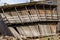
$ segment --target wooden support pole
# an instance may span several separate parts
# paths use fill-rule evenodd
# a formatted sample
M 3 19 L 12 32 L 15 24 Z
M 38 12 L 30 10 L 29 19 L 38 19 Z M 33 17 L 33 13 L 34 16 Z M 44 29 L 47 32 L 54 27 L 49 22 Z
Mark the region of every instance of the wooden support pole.
M 2 9 L 3 15 L 4 15 L 8 22 L 9 23 L 10 23 L 8 19 L 4 13 L 3 7 Z
M 47 21 L 46 13 L 46 9 L 44 4 L 43 7 L 43 8 L 45 12 L 45 18 Z
M 54 12 L 51 12 L 51 16 L 52 18 L 51 19 L 53 20 L 53 15 L 52 17 L 53 13 Z M 53 10 L 51 8 L 51 4 L 50 6 L 50 10 Z
M 19 15 L 20 15 L 18 12 L 16 7 L 15 6 L 15 11 L 17 12 L 18 18 L 20 19 L 21 23 L 22 21 Z
M 39 20 L 40 15 L 39 17 L 39 12 L 35 4 L 35 9 Z
M 28 16 L 31 22 L 31 20 L 29 14 L 30 14 L 26 6 L 25 7 L 26 11 L 28 12 Z

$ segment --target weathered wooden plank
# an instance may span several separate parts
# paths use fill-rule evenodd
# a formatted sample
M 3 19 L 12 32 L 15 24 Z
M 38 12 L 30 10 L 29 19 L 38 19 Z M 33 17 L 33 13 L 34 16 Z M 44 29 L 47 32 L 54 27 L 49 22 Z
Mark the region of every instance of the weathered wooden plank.
M 45 11 L 46 10 L 40 9 L 39 10 L 39 15 L 40 13 L 39 19 L 45 21 L 46 20 Z
M 14 36 L 15 37 L 20 39 L 21 40 L 23 39 L 21 37 L 13 27 L 8 27 Z
M 51 31 L 53 35 L 56 34 L 56 25 L 52 24 L 51 27 Z
M 57 19 L 57 12 L 55 8 L 53 11 L 52 17 L 53 15 L 53 19 Z
M 34 21 L 35 23 L 35 21 L 39 21 L 38 16 L 39 15 L 35 14 L 33 15 L 29 15 L 32 22 Z
M 24 16 L 20 16 L 22 22 L 30 22 L 29 16 L 27 15 L 22 15 Z
M 30 9 L 30 14 L 32 15 L 37 14 L 37 11 L 34 9 Z
M 39 9 L 39 12 L 40 16 L 45 16 L 45 10 L 41 9 Z
M 39 35 L 36 30 L 34 25 L 30 25 L 32 26 L 29 26 L 34 37 L 35 36 L 39 36 Z
M 21 15 L 28 15 L 28 12 L 26 10 L 22 10 L 20 11 Z
M 51 36 L 51 30 L 50 25 L 52 24 L 47 24 L 47 28 L 48 32 L 47 30 L 49 36 L 50 34 Z
M 12 16 L 17 16 L 17 12 L 16 11 L 12 11 L 10 12 Z
M 53 19 L 52 18 L 52 13 L 53 15 L 52 11 L 54 10 L 46 10 L 46 12 L 47 20 Z
M 41 34 L 40 35 L 40 30 L 38 26 L 38 24 L 34 25 L 34 26 L 36 30 L 37 35 L 40 36 Z
M 40 32 L 43 37 L 45 34 L 44 30 L 44 26 L 41 24 L 39 24 Z
M 26 35 L 21 27 L 17 27 L 18 32 L 22 35 L 25 36 L 26 36 Z
M 22 28 L 26 35 L 26 37 L 32 37 L 33 36 L 31 32 L 31 31 L 28 26 L 26 26 L 22 27 Z

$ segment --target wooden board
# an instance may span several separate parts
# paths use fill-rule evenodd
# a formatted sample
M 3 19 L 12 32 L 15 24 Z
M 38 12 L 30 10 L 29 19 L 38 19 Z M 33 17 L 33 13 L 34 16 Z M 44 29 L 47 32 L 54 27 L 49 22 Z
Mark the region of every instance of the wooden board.
M 37 13 L 36 9 L 30 9 L 30 13 L 31 15 L 36 14 L 37 14 Z
M 26 35 L 22 28 L 20 27 L 16 27 L 18 31 L 21 35 L 26 36 Z
M 56 25 L 51 25 L 51 30 L 52 34 L 56 34 Z
M 53 12 L 52 17 L 53 15 L 53 19 L 57 19 L 57 12 L 54 8 Z
M 54 13 L 52 11 L 54 10 L 46 10 L 46 16 L 52 16 L 50 15 Z
M 50 29 L 51 25 L 50 27 L 51 24 L 48 24 L 47 27 L 48 32 L 47 30 L 49 36 L 50 34 L 51 36 L 51 27 Z
M 3 17 L 5 15 L 9 22 L 12 23 L 20 23 L 21 22 L 16 12 L 6 12 L 8 13 L 4 13 Z M 10 14 L 9 15 L 9 13 L 10 13 Z
M 40 36 L 41 34 L 40 35 L 40 30 L 38 26 L 38 24 L 34 25 L 34 26 L 37 32 L 37 35 Z
M 26 26 L 22 27 L 22 28 L 26 35 L 26 37 L 33 37 L 32 33 L 31 32 L 31 31 L 28 26 Z
M 51 35 L 56 34 L 56 24 L 39 24 L 39 27 L 41 35 L 45 36 L 46 35 Z
M 13 11 L 11 12 L 12 16 L 17 16 L 17 12 L 15 11 Z
M 29 15 L 32 22 L 33 20 L 34 22 L 39 21 L 38 16 L 39 15 L 35 14 L 33 15 Z
M 41 24 L 39 24 L 39 27 L 41 35 L 44 36 L 45 35 L 44 26 Z
M 25 10 L 21 10 L 20 13 L 22 15 L 28 15 L 28 12 Z
M 28 22 L 30 22 L 30 19 L 28 15 L 24 15 L 22 16 L 21 14 L 20 18 L 23 23 Z
M 31 26 L 25 26 L 17 27 L 17 31 L 18 30 L 20 34 L 22 34 L 27 37 L 29 37 L 40 36 L 40 34 L 38 30 L 38 25 L 33 26 L 29 25 Z
M 45 16 L 45 10 L 41 9 L 39 9 L 40 16 Z
M 20 26 L 22 27 L 17 27 L 18 32 L 23 35 L 27 37 L 32 37 L 33 36 L 31 32 L 31 31 L 28 26 Z
M 30 25 L 32 26 L 29 26 L 34 37 L 35 36 L 39 36 L 39 35 L 36 30 L 34 25 Z
M 15 37 L 20 39 L 21 40 L 23 39 L 21 37 L 13 27 L 8 27 L 14 36 Z

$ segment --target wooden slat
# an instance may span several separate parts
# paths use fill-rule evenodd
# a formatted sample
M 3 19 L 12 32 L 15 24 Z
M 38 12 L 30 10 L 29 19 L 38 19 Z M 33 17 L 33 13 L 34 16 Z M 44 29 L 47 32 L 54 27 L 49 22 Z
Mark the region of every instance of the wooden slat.
M 47 31 L 48 27 L 47 29 L 47 24 L 45 24 L 43 25 L 44 29 L 45 35 L 48 35 L 48 29 Z
M 52 34 L 56 34 L 56 25 L 51 25 L 51 28 Z
M 17 12 L 15 11 L 12 12 L 11 10 L 12 17 L 13 16 L 17 16 Z
M 26 35 L 21 27 L 17 27 L 18 32 L 22 35 L 25 36 L 26 36 Z
M 33 34 L 33 36 L 39 36 L 38 32 L 36 31 L 38 30 L 36 30 L 34 25 L 30 25 L 32 26 L 29 26 L 31 30 L 31 31 Z
M 30 22 L 29 16 L 27 15 L 22 15 L 24 16 L 21 15 L 20 17 L 22 22 Z
M 30 13 L 31 15 L 36 14 L 37 14 L 37 11 L 34 9 L 30 9 Z
M 36 30 L 37 35 L 40 36 L 41 35 L 39 31 L 40 30 L 38 26 L 38 24 L 34 25 L 34 26 Z
M 12 16 L 11 12 L 5 12 L 4 14 L 7 16 Z
M 48 32 L 47 30 L 49 36 L 50 34 L 51 36 L 51 27 L 50 29 L 51 25 L 50 27 L 51 24 L 48 24 L 47 27 Z
M 33 14 L 35 15 L 30 15 L 31 22 L 32 21 L 39 21 L 37 14 Z
M 45 16 L 45 10 L 41 9 L 39 9 L 40 16 Z
M 26 10 L 22 10 L 20 11 L 21 15 L 28 15 L 28 12 Z
M 31 31 L 28 26 L 26 26 L 22 27 L 22 28 L 26 35 L 26 37 L 33 37 L 32 33 L 31 32 Z
M 17 22 L 15 23 L 21 23 L 21 21 L 18 16 L 13 16 L 14 20 L 12 20 Z
M 32 33 L 31 32 L 31 31 L 28 26 L 24 26 L 24 28 L 22 25 L 21 27 L 17 27 L 18 32 L 26 37 L 33 37 Z
M 51 35 L 56 34 L 56 24 L 39 24 L 39 27 L 41 35 L 45 36 L 46 35 Z
M 53 15 L 53 19 L 57 19 L 57 12 L 54 8 L 53 12 L 52 17 Z
M 40 14 L 39 19 L 45 21 L 46 20 L 45 11 L 46 10 L 40 9 L 39 10 L 39 16 Z
M 47 10 L 46 8 L 46 14 L 49 14 L 47 16 L 50 14 L 51 15 L 53 11 L 54 10 L 48 10 L 50 9 Z
M 39 24 L 40 32 L 43 37 L 45 34 L 44 30 L 44 26 L 41 24 Z
M 17 22 L 17 23 L 20 23 L 21 22 L 16 12 L 10 12 L 10 14 L 9 14 L 9 12 L 6 13 L 4 13 L 6 16 L 8 20 L 10 23 L 16 23 Z M 2 16 L 3 17 L 4 15 Z M 11 15 L 10 14 L 11 14 Z
M 20 39 L 21 40 L 22 40 L 21 36 L 17 33 L 13 27 L 9 27 L 10 30 L 14 36 L 15 37 Z

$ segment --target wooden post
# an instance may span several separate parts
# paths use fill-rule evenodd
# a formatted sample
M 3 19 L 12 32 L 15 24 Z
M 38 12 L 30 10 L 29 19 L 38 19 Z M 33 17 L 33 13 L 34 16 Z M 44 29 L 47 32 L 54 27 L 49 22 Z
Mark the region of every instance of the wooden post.
M 22 22 L 20 18 L 19 14 L 15 6 L 15 10 L 17 13 L 18 17 L 20 20 Z
M 5 14 L 4 13 L 3 7 L 2 10 L 3 14 L 8 21 L 8 23 L 10 23 Z
M 26 11 L 28 12 L 28 16 L 30 20 L 31 23 L 30 15 L 29 17 L 30 12 L 29 14 L 27 7 L 25 6 Z
M 44 4 L 43 7 L 43 8 L 45 12 L 45 20 L 47 20 L 46 13 L 46 9 Z
M 40 22 L 39 16 L 40 18 L 39 13 L 39 12 L 35 4 L 35 9 L 39 20 Z

